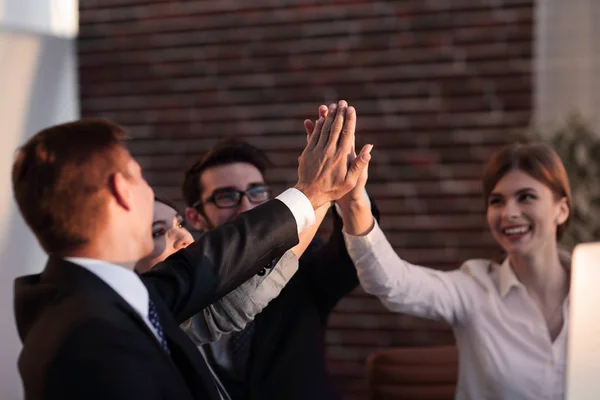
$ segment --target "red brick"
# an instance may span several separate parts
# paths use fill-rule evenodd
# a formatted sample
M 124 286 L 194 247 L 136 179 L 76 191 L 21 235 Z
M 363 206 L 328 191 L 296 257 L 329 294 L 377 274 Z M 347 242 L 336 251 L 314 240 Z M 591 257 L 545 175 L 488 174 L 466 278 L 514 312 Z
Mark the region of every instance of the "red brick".
M 381 225 L 399 255 L 411 262 L 446 270 L 458 268 L 467 258 L 496 256 L 498 250 L 485 226 L 484 207 L 479 180 L 483 165 L 494 151 L 520 134 L 529 124 L 532 111 L 533 0 L 504 0 L 498 3 L 475 0 L 434 1 L 410 0 L 375 5 L 369 1 L 263 0 L 252 1 L 80 0 L 79 71 L 82 115 L 110 117 L 126 125 L 134 139 L 130 144 L 156 194 L 173 200 L 182 207 L 180 186 L 184 170 L 223 136 L 239 135 L 268 152 L 277 168 L 267 175 L 277 193 L 295 183 L 297 159 L 306 141 L 301 120 L 314 117 L 317 105 L 345 98 L 358 108 L 357 144 L 374 143 L 368 190 L 382 210 Z M 368 399 L 364 363 L 369 353 L 383 347 L 444 344 L 453 343 L 452 330 L 444 324 L 390 312 L 359 288 L 339 303 L 331 317 L 327 334 L 329 367 L 346 400 Z M 331 228 L 329 219 L 319 232 L 326 237 Z

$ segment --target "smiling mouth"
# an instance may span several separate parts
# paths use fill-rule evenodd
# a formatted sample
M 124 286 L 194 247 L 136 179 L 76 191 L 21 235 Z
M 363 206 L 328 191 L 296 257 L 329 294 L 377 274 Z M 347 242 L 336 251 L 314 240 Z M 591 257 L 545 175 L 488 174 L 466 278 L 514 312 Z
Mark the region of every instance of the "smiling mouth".
M 512 227 L 502 228 L 501 231 L 505 236 L 512 237 L 518 237 L 523 235 L 531 231 L 531 226 L 520 226 L 516 227 Z

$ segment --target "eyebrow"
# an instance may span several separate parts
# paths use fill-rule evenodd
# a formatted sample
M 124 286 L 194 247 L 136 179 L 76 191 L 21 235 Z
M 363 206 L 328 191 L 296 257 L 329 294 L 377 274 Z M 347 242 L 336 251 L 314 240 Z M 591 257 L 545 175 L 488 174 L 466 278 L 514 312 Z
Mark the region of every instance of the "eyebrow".
M 158 225 L 166 225 L 166 221 L 164 220 L 156 220 L 158 221 L 153 221 L 152 226 L 153 228 Z
M 250 183 L 248 186 L 248 188 L 252 188 L 257 187 L 266 186 L 266 183 L 264 182 L 253 182 L 255 183 Z
M 217 192 L 226 191 L 235 191 L 239 190 L 236 187 L 232 186 L 226 186 L 222 187 L 219 187 L 213 190 L 213 193 Z M 266 186 L 266 182 L 252 182 L 254 183 L 250 183 L 247 185 L 247 189 L 253 188 L 255 187 Z
M 231 186 L 226 186 L 224 187 L 218 187 L 213 190 L 213 193 L 219 191 L 236 190 L 238 190 L 235 187 Z
M 529 187 L 525 187 L 525 188 L 520 189 L 515 193 L 518 194 L 522 194 L 528 192 L 535 192 L 537 191 L 533 188 Z
M 515 195 L 518 195 L 526 193 L 531 192 L 537 193 L 535 189 L 530 187 L 526 187 L 520 189 L 515 192 Z M 500 193 L 496 192 L 492 192 L 490 195 L 490 197 L 502 197 L 504 196 Z

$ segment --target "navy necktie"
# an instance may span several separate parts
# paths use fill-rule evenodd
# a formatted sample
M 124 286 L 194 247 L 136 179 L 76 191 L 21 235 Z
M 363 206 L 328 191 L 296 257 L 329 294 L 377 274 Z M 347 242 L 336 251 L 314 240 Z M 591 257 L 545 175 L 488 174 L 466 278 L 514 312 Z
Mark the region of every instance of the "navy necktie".
M 161 323 L 160 322 L 158 314 L 157 314 L 154 302 L 149 298 L 148 318 L 150 322 L 155 329 L 157 334 L 157 338 L 161 346 L 166 353 L 170 355 L 170 351 L 167 343 L 165 339 Z

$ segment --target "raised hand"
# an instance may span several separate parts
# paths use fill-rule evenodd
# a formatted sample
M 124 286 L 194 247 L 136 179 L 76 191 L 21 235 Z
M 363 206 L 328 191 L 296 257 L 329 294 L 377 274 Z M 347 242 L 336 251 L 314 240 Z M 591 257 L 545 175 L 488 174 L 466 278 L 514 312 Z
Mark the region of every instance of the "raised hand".
M 309 137 L 308 144 L 299 158 L 298 181 L 296 188 L 304 193 L 311 202 L 315 209 L 328 202 L 339 199 L 354 188 L 370 160 L 371 145 L 364 146 L 359 155 L 348 163 L 348 157 L 353 151 L 356 122 L 356 113 L 355 109 L 342 100 L 337 104 L 331 104 L 324 119 L 322 115 L 317 122 L 312 133 Z
M 359 178 L 355 187 L 346 194 L 336 201 L 343 209 L 347 209 L 351 204 L 349 203 L 355 203 L 360 202 L 368 205 L 369 201 L 365 196 L 365 188 L 368 178 L 368 164 L 363 170 Z M 320 129 L 319 122 L 321 118 L 326 118 L 328 114 L 328 109 L 326 105 L 321 105 L 318 110 L 319 119 L 314 124 L 310 119 L 304 120 L 304 126 L 307 136 L 308 141 L 312 135 L 316 130 Z M 355 152 L 355 145 L 353 144 L 350 154 L 348 154 L 348 162 L 351 163 L 357 156 Z M 367 145 L 371 147 L 372 149 L 372 145 Z
M 348 233 L 357 236 L 363 235 L 369 232 L 373 228 L 374 220 L 371 211 L 370 201 L 367 197 L 365 187 L 368 177 L 368 164 L 363 170 L 359 178 L 355 187 L 335 202 L 339 207 L 344 223 L 344 230 Z M 318 113 L 320 118 L 315 124 L 310 120 L 305 120 L 304 125 L 308 140 L 322 125 L 323 118 L 327 118 L 328 108 L 324 105 L 320 105 Z M 348 156 L 348 163 L 352 162 L 356 157 L 353 145 L 351 153 Z

